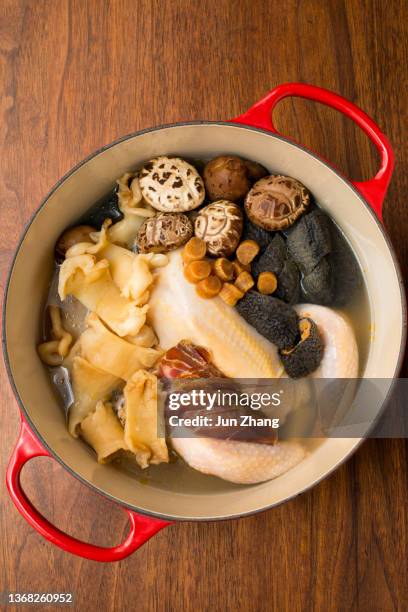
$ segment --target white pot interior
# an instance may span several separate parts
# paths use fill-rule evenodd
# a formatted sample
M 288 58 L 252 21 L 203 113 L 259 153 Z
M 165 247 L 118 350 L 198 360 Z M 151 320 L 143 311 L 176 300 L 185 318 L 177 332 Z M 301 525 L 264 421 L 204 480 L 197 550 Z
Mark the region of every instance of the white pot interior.
M 157 468 L 157 476 L 149 486 L 144 485 L 132 474 L 112 466 L 98 465 L 92 452 L 86 445 L 68 435 L 64 417 L 46 371 L 35 352 L 39 337 L 41 313 L 52 269 L 54 244 L 60 233 L 79 218 L 86 209 L 111 189 L 116 178 L 150 158 L 160 154 L 174 154 L 194 158 L 206 158 L 225 153 L 232 153 L 260 162 L 272 172 L 286 174 L 297 178 L 309 188 L 323 208 L 327 210 L 346 235 L 361 265 L 368 291 L 371 315 L 372 334 L 364 376 L 372 378 L 391 378 L 395 375 L 404 338 L 405 315 L 401 288 L 395 264 L 385 237 L 372 213 L 349 184 L 322 162 L 295 145 L 267 133 L 231 124 L 187 124 L 163 128 L 136 135 L 104 150 L 80 166 L 55 189 L 34 219 L 19 248 L 9 284 L 5 313 L 6 348 L 14 384 L 32 425 L 54 454 L 71 470 L 85 481 L 124 504 L 149 513 L 180 519 L 212 519 L 246 514 L 281 502 L 299 493 L 324 477 L 353 451 L 360 439 L 332 439 L 324 441 L 300 464 L 289 472 L 270 482 L 243 488 L 210 477 L 198 475 L 192 478 L 187 469 L 184 490 L 179 486 L 174 490 L 169 466 Z

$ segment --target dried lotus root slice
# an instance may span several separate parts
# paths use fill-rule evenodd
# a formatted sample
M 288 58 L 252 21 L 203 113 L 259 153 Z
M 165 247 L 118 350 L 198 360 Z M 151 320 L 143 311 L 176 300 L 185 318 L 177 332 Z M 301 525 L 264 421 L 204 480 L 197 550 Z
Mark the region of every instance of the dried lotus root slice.
M 183 212 L 192 210 L 200 206 L 204 199 L 205 195 L 204 182 L 194 167 L 181 158 L 161 156 L 148 161 L 141 169 L 139 175 L 139 181 L 141 192 L 145 201 L 157 210 L 164 212 Z

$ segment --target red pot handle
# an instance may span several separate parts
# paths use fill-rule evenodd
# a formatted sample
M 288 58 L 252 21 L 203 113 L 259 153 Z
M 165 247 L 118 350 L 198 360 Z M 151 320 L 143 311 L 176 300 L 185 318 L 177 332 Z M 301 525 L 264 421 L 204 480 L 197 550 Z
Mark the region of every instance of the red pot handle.
M 7 486 L 12 500 L 20 513 L 33 528 L 45 538 L 62 549 L 78 556 L 91 560 L 103 562 L 119 561 L 133 553 L 159 531 L 171 523 L 166 521 L 147 517 L 126 509 L 129 518 L 130 530 L 124 542 L 117 546 L 109 548 L 102 547 L 83 542 L 63 532 L 54 526 L 36 510 L 22 489 L 20 478 L 21 471 L 26 462 L 35 457 L 43 456 L 50 457 L 50 453 L 42 446 L 22 417 L 19 437 L 8 466 L 6 477 Z
M 394 154 L 388 139 L 381 131 L 377 124 L 364 112 L 358 107 L 341 96 L 328 90 L 315 86 L 299 83 L 288 83 L 279 86 L 272 90 L 264 97 L 243 114 L 231 121 L 265 129 L 277 133 L 272 120 L 272 112 L 277 103 L 284 98 L 293 96 L 307 99 L 322 103 L 341 112 L 354 121 L 368 136 L 374 144 L 379 152 L 381 157 L 380 168 L 376 175 L 371 180 L 363 182 L 353 182 L 353 184 L 368 202 L 382 222 L 382 206 L 394 167 Z

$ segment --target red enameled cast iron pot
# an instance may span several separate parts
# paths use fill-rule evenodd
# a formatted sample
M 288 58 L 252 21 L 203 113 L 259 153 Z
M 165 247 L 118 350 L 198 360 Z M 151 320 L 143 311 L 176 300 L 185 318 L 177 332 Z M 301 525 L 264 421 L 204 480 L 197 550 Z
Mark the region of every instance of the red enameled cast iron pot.
M 203 157 L 229 152 L 259 161 L 273 170 L 294 176 L 305 183 L 339 224 L 352 245 L 366 274 L 373 312 L 379 330 L 376 344 L 372 348 L 373 358 L 368 360 L 367 375 L 394 378 L 400 366 L 405 342 L 405 305 L 401 278 L 392 248 L 382 228 L 382 205 L 393 170 L 394 158 L 390 144 L 378 127 L 363 111 L 339 95 L 320 88 L 298 83 L 279 85 L 241 116 L 229 122 L 192 122 L 160 127 L 132 134 L 95 153 L 65 176 L 45 199 L 28 226 L 15 255 L 7 284 L 3 315 L 3 341 L 5 360 L 11 383 L 20 406 L 21 418 L 20 434 L 7 470 L 7 485 L 14 504 L 28 523 L 50 542 L 71 553 L 97 561 L 116 561 L 125 558 L 173 520 L 214 520 L 247 515 L 277 505 L 315 484 L 343 462 L 357 448 L 359 441 L 333 441 L 313 463 L 276 480 L 248 489 L 228 490 L 224 495 L 204 496 L 196 503 L 193 496 L 185 496 L 185 509 L 169 499 L 160 506 L 167 493 L 152 491 L 152 502 L 143 500 L 144 491 L 137 489 L 140 498 L 126 499 L 99 479 L 109 467 L 95 466 L 95 479 L 75 468 L 70 446 L 80 454 L 85 452 L 80 441 L 64 439 L 62 418 L 55 405 L 49 408 L 41 373 L 43 369 L 35 353 L 35 336 L 41 305 L 32 306 L 20 316 L 33 331 L 23 359 L 19 351 L 23 332 L 20 323 L 20 337 L 14 329 L 14 318 L 18 318 L 15 305 L 25 293 L 32 298 L 29 285 L 38 268 L 28 271 L 37 249 L 42 250 L 38 267 L 51 258 L 53 242 L 63 228 L 79 216 L 78 211 L 68 212 L 64 202 L 80 200 L 80 195 L 72 196 L 75 182 L 87 173 L 99 184 L 101 196 L 121 173 L 156 154 L 175 154 Z M 121 503 L 128 513 L 130 529 L 125 541 L 117 547 L 105 548 L 82 542 L 57 529 L 34 508 L 21 487 L 20 472 L 27 461 L 38 456 L 54 457 L 75 476 L 101 493 Z M 334 108 L 353 120 L 369 137 L 380 153 L 380 168 L 373 180 L 351 183 L 319 157 L 277 134 L 272 121 L 272 112 L 277 102 L 289 96 L 310 99 Z M 372 264 L 384 266 L 384 276 L 388 278 L 391 309 L 392 327 L 382 332 L 382 315 L 376 304 L 380 289 L 370 271 L 371 260 L 381 258 Z M 40 238 L 45 214 L 50 216 L 49 225 L 62 224 L 47 241 Z M 382 350 L 389 345 L 388 368 L 378 366 L 377 350 Z M 30 368 L 36 371 L 31 390 L 26 390 L 24 383 L 31 375 L 25 364 L 31 359 Z M 95 200 L 90 192 L 78 206 L 84 210 Z M 49 422 L 59 419 L 55 428 L 58 434 L 54 441 Z M 20 262 L 23 257 L 28 274 L 24 279 Z M 59 197 L 61 201 L 58 216 L 53 212 Z M 41 379 L 42 390 L 36 391 L 36 379 Z M 109 167 L 98 168 L 108 156 Z M 113 175 L 104 179 L 111 166 Z M 40 280 L 41 286 L 46 289 L 46 280 Z M 87 188 L 86 174 L 82 184 Z M 139 159 L 134 154 L 141 149 Z

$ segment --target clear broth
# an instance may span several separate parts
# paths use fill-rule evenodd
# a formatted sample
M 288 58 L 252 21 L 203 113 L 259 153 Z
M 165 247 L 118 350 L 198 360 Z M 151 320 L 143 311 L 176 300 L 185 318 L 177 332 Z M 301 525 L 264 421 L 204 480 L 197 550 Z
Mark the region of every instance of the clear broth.
M 224 481 L 216 477 L 203 474 L 191 468 L 171 450 L 169 464 L 162 464 L 141 470 L 131 458 L 123 457 L 114 460 L 112 465 L 131 474 L 142 484 L 156 487 L 168 491 L 189 494 L 215 494 L 239 488 L 245 488 L 250 485 L 238 485 Z M 359 376 L 363 375 L 368 357 L 372 327 L 370 307 L 367 289 L 362 268 L 344 234 L 340 232 L 343 238 L 345 247 L 353 259 L 360 278 L 358 285 L 355 289 L 352 298 L 341 308 L 341 312 L 349 319 L 355 333 L 359 354 Z M 72 399 L 72 391 L 67 380 L 67 371 L 63 368 L 50 368 L 52 382 L 57 391 L 66 416 L 69 409 L 69 404 Z M 68 307 L 64 306 L 63 315 L 64 326 L 76 336 L 82 331 L 84 318 L 86 311 L 83 307 L 77 306 L 71 302 Z M 302 438 L 301 442 L 309 453 L 313 452 L 324 440 L 316 438 Z M 63 306 L 58 297 L 56 290 L 55 274 L 47 300 L 47 306 L 51 304 Z M 49 327 L 48 318 L 45 313 L 43 324 L 43 334 L 46 338 Z

